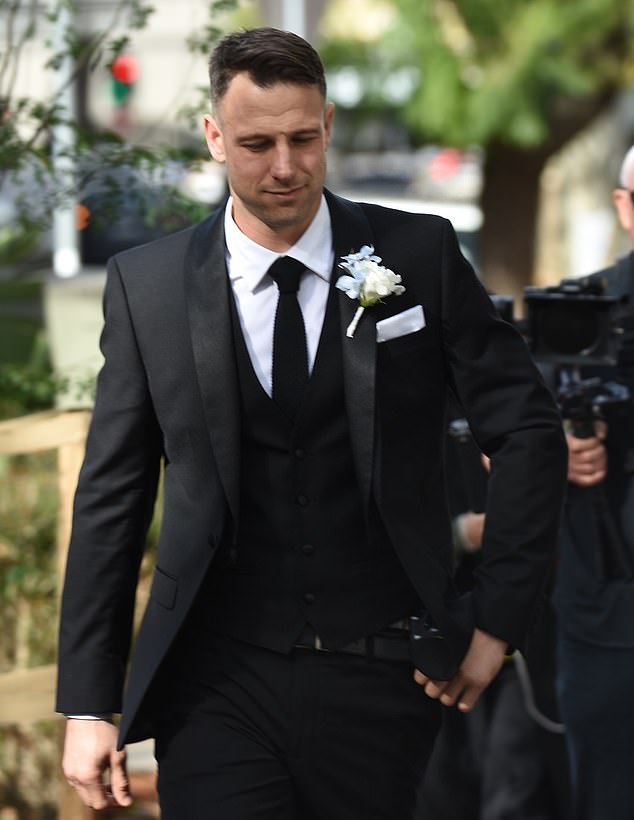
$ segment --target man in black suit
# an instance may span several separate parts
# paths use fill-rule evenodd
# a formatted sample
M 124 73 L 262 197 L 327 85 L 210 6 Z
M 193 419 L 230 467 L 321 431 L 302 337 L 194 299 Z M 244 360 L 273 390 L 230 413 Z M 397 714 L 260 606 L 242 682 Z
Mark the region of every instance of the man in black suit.
M 76 502 L 61 620 L 58 709 L 69 716 L 63 770 L 89 805 L 129 804 L 123 744 L 155 736 L 163 819 L 409 818 L 413 815 L 416 789 L 439 724 L 439 702 L 468 711 L 500 668 L 507 644 L 523 645 L 551 561 L 565 472 L 564 440 L 557 411 L 515 331 L 498 317 L 445 220 L 344 201 L 323 188 L 334 107 L 326 102 L 323 67 L 316 52 L 299 37 L 267 28 L 229 35 L 216 47 L 210 67 L 213 114 L 204 119 L 211 156 L 226 164 L 231 195 L 226 206 L 192 229 L 117 256 L 109 263 L 102 348 L 105 357 Z M 450 527 L 443 478 L 445 398 L 451 388 L 464 408 L 476 440 L 492 462 L 483 562 L 472 595 L 459 597 L 452 584 Z M 163 519 L 152 591 L 137 640 L 123 699 L 136 581 L 162 459 L 165 471 Z M 413 670 L 407 619 L 421 612 L 412 644 L 418 670 Z M 109 720 L 124 704 L 119 733 Z M 368 305 L 352 331 L 360 299 Z M 109 768 L 111 796 L 101 779 Z
M 634 813 L 634 708 L 632 701 L 634 674 L 634 416 L 631 400 L 605 411 L 605 420 L 597 422 L 594 436 L 582 437 L 569 430 L 569 486 L 564 512 L 559 567 L 555 592 L 555 603 L 559 620 L 558 689 L 571 765 L 575 820 L 627 820 Z M 581 368 L 581 377 L 609 381 L 620 380 L 634 392 L 634 320 L 631 312 L 634 307 L 634 253 L 630 252 L 610 267 L 588 276 L 589 283 L 628 306 L 629 315 L 620 347 L 618 367 L 600 366 Z M 634 146 L 623 159 L 618 187 L 612 194 L 621 226 L 634 244 Z M 560 386 L 575 386 L 569 369 L 561 368 Z M 614 532 L 609 538 L 604 523 L 611 522 Z M 606 511 L 599 499 L 605 499 Z

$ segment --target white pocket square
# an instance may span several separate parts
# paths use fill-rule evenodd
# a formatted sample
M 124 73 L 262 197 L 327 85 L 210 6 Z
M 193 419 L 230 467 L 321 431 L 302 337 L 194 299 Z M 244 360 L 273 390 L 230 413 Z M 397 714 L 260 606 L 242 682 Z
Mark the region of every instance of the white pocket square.
M 376 339 L 378 343 L 383 342 L 418 331 L 424 328 L 426 323 L 422 305 L 417 305 L 400 313 L 377 322 L 376 325 Z

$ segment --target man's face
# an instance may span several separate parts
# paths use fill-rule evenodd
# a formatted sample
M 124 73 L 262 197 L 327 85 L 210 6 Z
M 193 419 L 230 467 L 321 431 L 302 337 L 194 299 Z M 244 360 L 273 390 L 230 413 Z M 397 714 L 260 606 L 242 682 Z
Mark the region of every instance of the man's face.
M 233 216 L 238 227 L 253 240 L 273 250 L 285 250 L 297 240 L 308 226 L 319 208 L 326 172 L 326 151 L 329 144 L 334 110 L 332 104 L 325 105 L 318 87 L 307 85 L 279 83 L 267 88 L 260 88 L 243 72 L 233 78 L 213 117 L 205 116 L 205 130 L 208 146 L 213 159 L 226 163 L 229 186 L 234 199 Z

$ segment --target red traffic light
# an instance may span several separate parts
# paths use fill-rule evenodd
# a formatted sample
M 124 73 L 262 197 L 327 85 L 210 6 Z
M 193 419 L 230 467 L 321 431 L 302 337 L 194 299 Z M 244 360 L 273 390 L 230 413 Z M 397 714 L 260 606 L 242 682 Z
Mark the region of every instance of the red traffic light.
M 111 73 L 115 80 L 126 85 L 131 85 L 137 81 L 139 74 L 139 65 L 137 59 L 133 56 L 129 54 L 120 54 L 114 60 L 111 67 Z

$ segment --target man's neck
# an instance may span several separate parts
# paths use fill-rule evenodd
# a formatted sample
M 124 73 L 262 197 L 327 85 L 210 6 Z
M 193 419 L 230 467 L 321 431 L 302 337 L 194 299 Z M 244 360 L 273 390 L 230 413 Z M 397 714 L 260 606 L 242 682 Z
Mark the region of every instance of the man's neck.
M 277 253 L 284 253 L 296 243 L 308 229 L 317 215 L 321 200 L 317 204 L 310 217 L 297 224 L 283 225 L 272 227 L 254 217 L 246 212 L 243 208 L 239 207 L 234 198 L 232 212 L 232 218 L 239 230 L 247 237 L 260 246 Z

